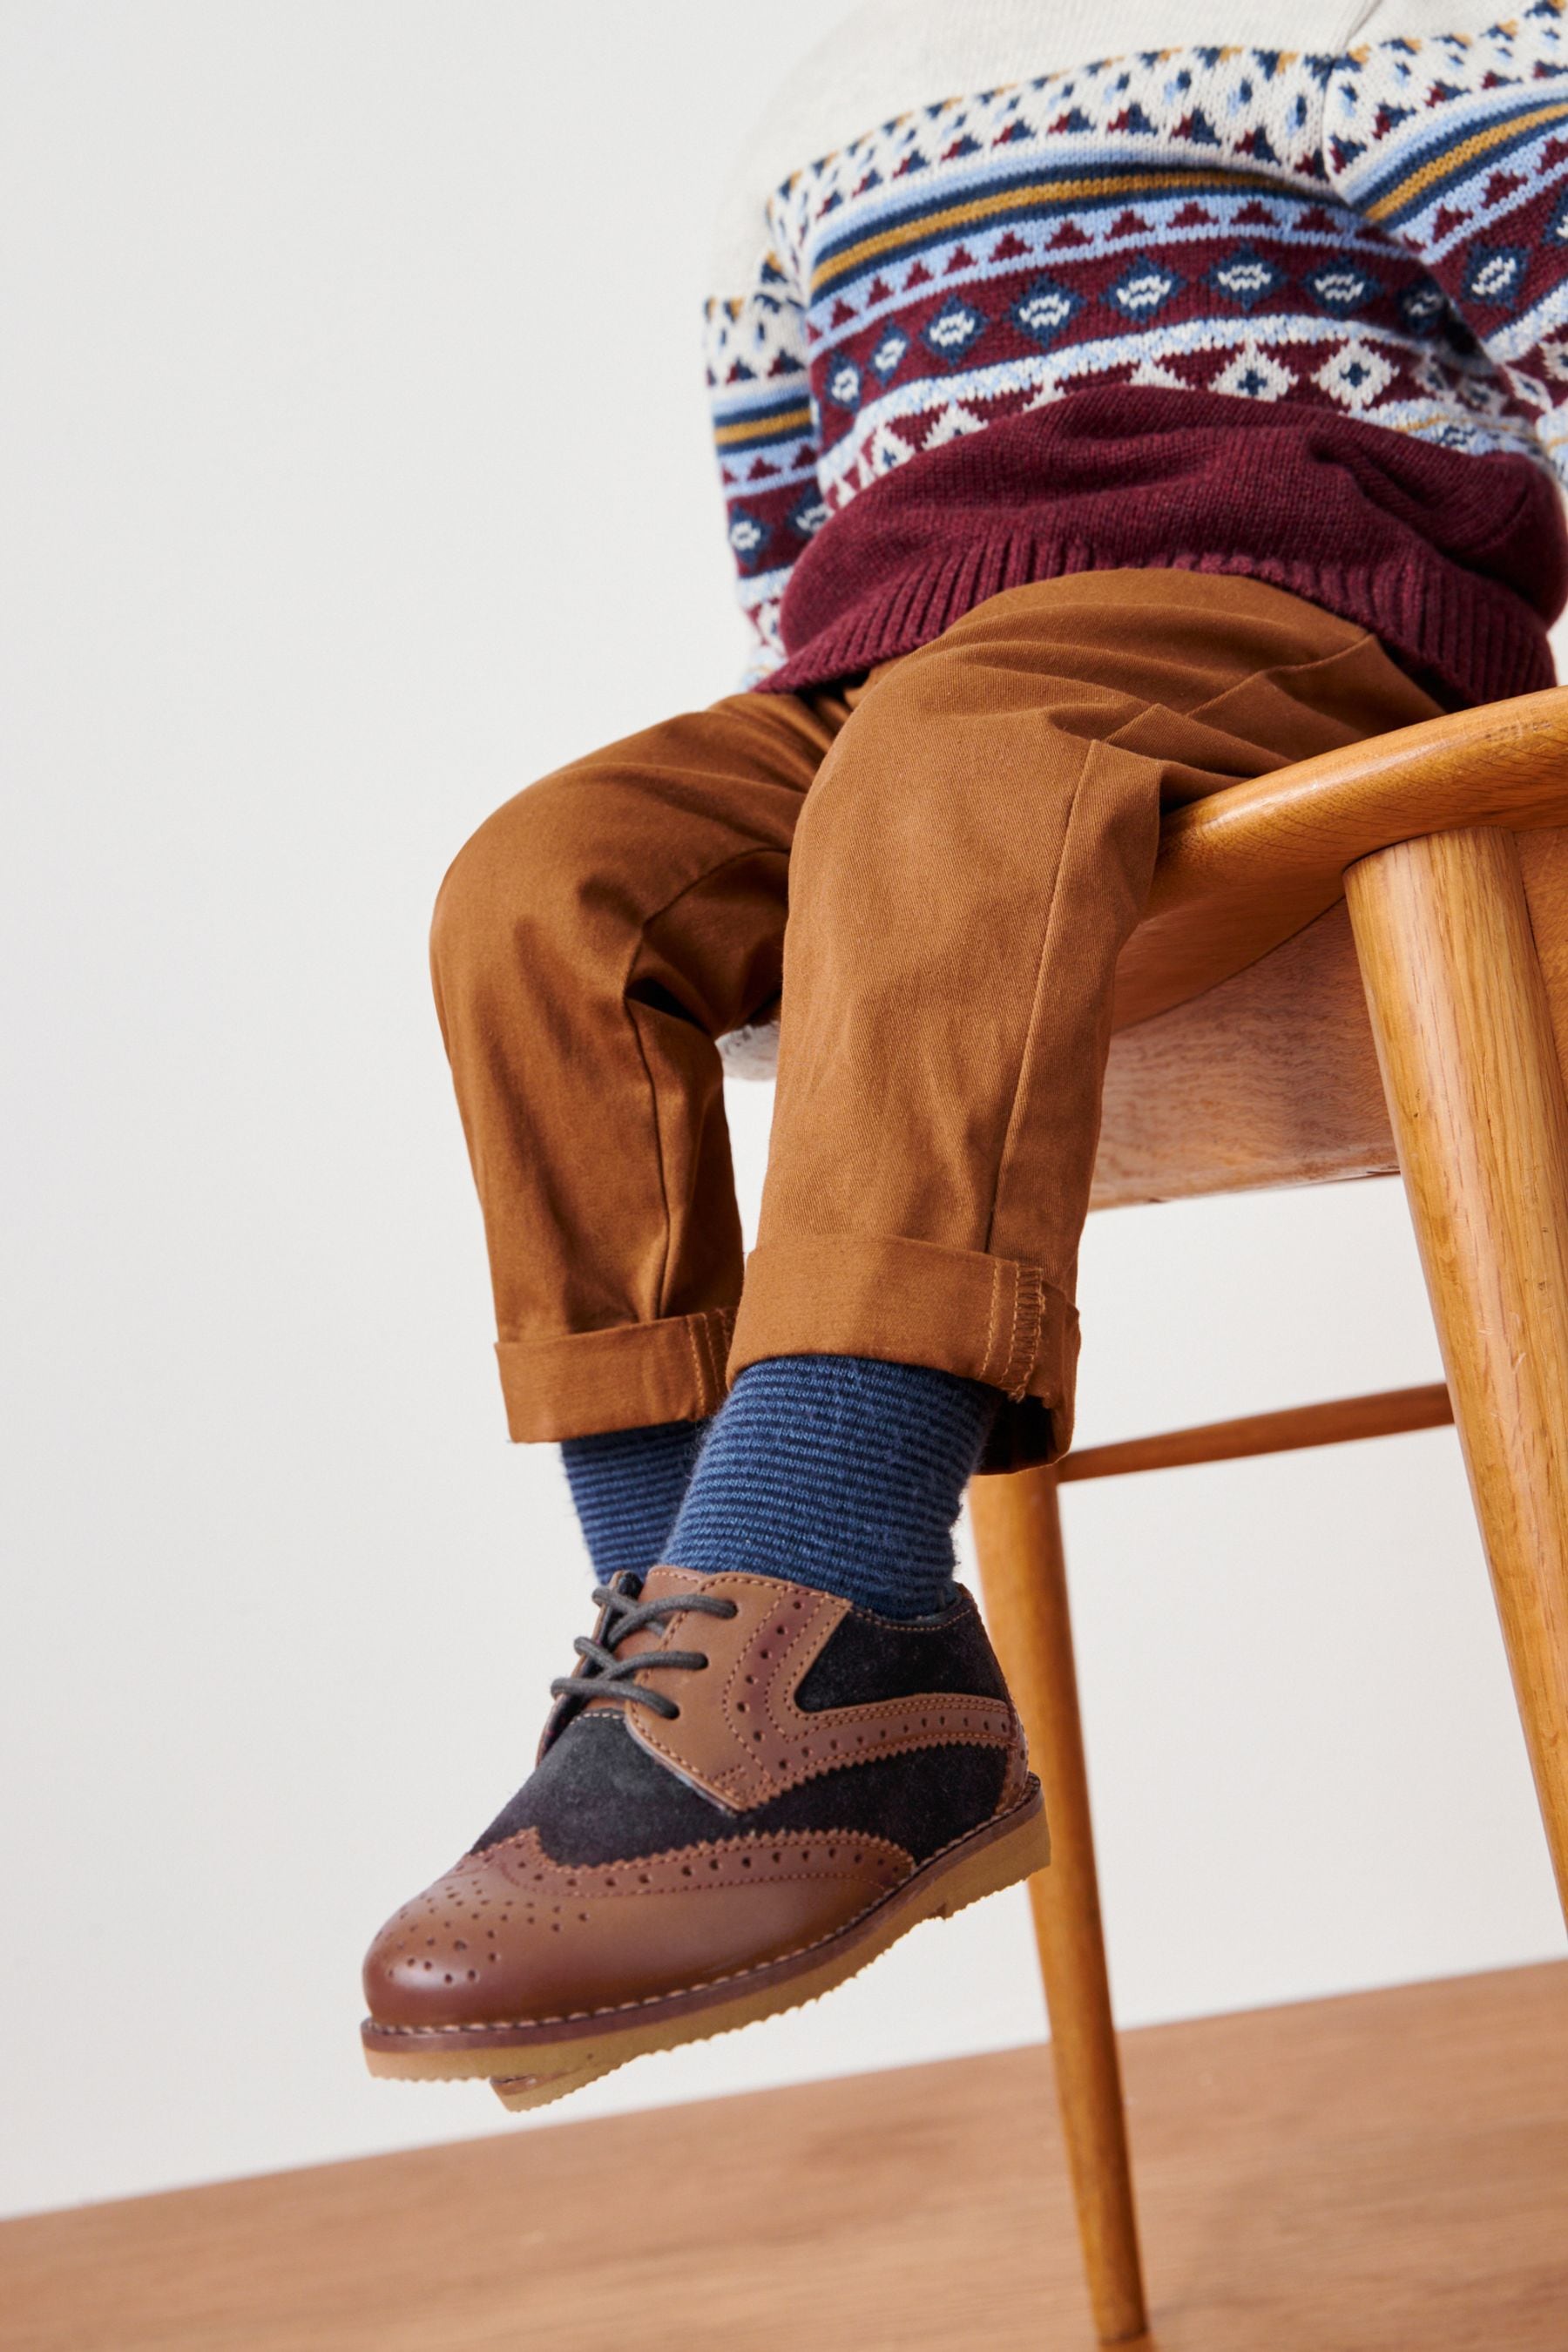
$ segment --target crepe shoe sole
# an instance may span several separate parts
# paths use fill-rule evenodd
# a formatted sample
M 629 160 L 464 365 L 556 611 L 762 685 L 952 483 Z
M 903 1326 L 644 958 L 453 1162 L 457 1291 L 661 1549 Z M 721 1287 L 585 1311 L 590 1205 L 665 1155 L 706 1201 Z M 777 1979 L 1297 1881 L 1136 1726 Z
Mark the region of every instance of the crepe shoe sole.
M 933 1855 L 910 1878 L 829 1937 L 801 1951 L 710 1983 L 591 2014 L 543 2021 L 483 2027 L 384 2028 L 367 2020 L 361 2031 L 369 2071 L 379 2077 L 420 2081 L 489 2079 L 507 2108 L 517 2113 L 552 2103 L 641 2055 L 710 2037 L 812 2001 L 855 1975 L 911 1928 L 928 1919 L 945 1917 L 1047 1867 L 1051 1853 L 1039 1786 L 1032 1778 L 1020 1803 Z

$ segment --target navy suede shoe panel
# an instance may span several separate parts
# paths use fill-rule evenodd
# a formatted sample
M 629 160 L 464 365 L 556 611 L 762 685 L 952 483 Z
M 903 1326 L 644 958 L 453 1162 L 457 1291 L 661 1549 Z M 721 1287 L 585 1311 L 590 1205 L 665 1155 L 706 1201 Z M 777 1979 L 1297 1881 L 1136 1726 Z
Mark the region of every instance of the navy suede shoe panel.
M 1007 1764 L 1001 1748 L 957 1743 L 818 1774 L 764 1805 L 739 1813 L 730 1811 L 685 1784 L 630 1736 L 618 1714 L 580 1717 L 556 1738 L 531 1777 L 474 1845 L 476 1853 L 531 1827 L 552 1860 L 575 1868 L 634 1861 L 707 1841 L 817 1830 L 883 1837 L 922 1862 L 996 1809 Z

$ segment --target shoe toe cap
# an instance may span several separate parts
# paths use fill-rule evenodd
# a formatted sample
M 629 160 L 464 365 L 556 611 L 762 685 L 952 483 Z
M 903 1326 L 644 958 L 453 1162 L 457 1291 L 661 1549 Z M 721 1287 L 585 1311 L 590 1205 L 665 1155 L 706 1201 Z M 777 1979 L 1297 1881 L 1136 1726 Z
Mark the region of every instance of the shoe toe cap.
M 687 1992 L 800 1950 L 829 1936 L 899 1885 L 912 1867 L 910 1854 L 884 1840 L 817 1831 L 769 1839 L 744 1836 L 616 1864 L 576 1867 L 551 1861 L 531 1832 L 472 1855 L 399 1910 L 376 1937 L 365 1961 L 364 1984 L 371 2030 L 391 2032 L 561 2023 Z
M 363 1993 L 372 2021 L 387 2028 L 419 2029 L 472 2023 L 505 2013 L 509 2001 L 508 1933 L 516 1906 L 516 1890 L 480 1855 L 471 1855 L 405 1905 L 385 1922 L 371 1944 L 363 1966 Z

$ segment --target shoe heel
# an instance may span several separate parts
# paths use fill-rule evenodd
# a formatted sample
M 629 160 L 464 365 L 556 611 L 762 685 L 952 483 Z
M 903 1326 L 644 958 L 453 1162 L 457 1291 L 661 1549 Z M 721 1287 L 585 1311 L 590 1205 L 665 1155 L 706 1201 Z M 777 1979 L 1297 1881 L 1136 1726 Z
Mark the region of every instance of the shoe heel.
M 1037 1795 L 1026 1815 L 1003 1835 L 984 1845 L 944 1875 L 939 1885 L 938 1897 L 924 1916 L 948 1918 L 973 1903 L 1027 1878 L 1048 1866 L 1051 1854 L 1050 1839 L 1042 1803 Z
M 612 2070 L 611 2064 L 592 2064 L 554 2074 L 521 2074 L 491 2078 L 490 2087 L 504 2108 L 512 2113 L 523 2113 L 552 2104 Z

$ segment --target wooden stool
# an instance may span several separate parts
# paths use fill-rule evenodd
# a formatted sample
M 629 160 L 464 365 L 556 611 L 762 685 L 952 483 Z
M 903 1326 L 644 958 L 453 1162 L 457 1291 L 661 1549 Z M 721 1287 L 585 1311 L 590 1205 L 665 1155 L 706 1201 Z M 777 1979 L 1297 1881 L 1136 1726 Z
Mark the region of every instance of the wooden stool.
M 1057 1491 L 1063 1481 L 1458 1423 L 1561 1895 L 1568 1912 L 1568 689 L 1428 722 L 1226 791 L 1174 813 L 1164 825 L 1154 895 L 1121 963 L 1093 1206 L 1401 1171 L 1447 1371 L 1447 1386 L 1308 1408 L 1070 1454 L 1055 1468 L 975 1481 L 971 1500 L 988 1613 L 1043 1781 L 1055 1857 L 1030 1889 L 1092 2306 L 1102 2342 L 1133 2342 L 1147 2328 L 1124 2116 L 1103 1948 Z
M 988 1615 L 1045 1789 L 1054 1865 L 1030 1884 L 1062 2112 L 1095 2321 L 1104 2343 L 1133 2342 L 1147 2329 L 1123 2106 L 1102 1939 L 1057 1492 L 1064 1481 L 1458 1423 L 1560 1890 L 1568 1909 L 1568 688 L 1426 722 L 1226 790 L 1168 817 L 1147 914 L 1121 958 L 1092 1207 L 1402 1172 L 1442 1348 L 1448 1385 L 1278 1413 L 1069 1455 L 1054 1468 L 974 1481 L 972 1506 Z M 767 1017 L 722 1043 L 737 1075 L 771 1069 L 774 1032 Z

